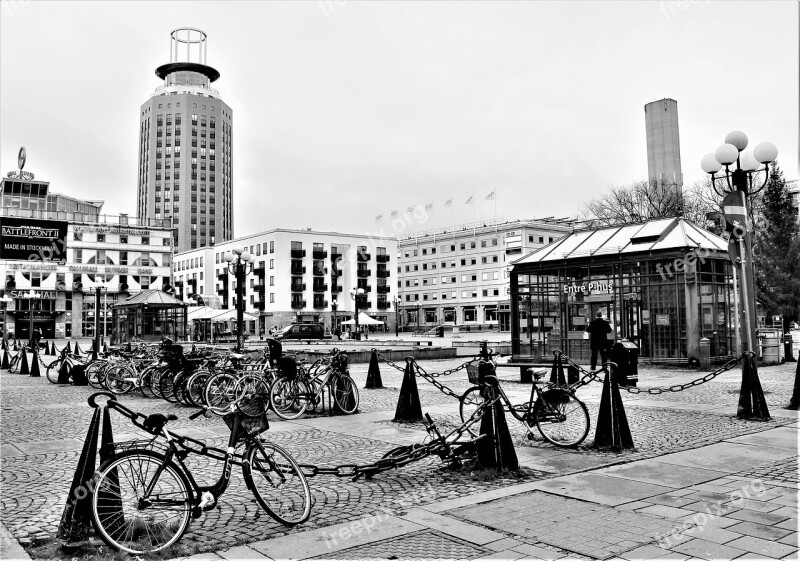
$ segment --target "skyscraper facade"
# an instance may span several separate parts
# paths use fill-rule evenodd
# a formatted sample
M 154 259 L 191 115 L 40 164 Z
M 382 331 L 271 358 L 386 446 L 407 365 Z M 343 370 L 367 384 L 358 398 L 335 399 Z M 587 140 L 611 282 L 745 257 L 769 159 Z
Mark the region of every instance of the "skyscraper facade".
M 152 219 L 173 218 L 175 251 L 183 251 L 213 245 L 233 238 L 232 175 L 232 111 L 211 85 L 221 74 L 206 64 L 207 38 L 205 32 L 192 28 L 180 28 L 172 31 L 170 43 L 170 62 L 157 68 L 156 75 L 165 81 L 141 107 L 140 120 L 138 174 L 138 213 L 140 217 Z
M 669 185 L 674 185 L 679 188 L 683 185 L 680 151 L 677 102 L 672 99 L 666 98 L 645 104 L 646 131 L 648 166 L 648 175 L 650 180 L 659 180 Z

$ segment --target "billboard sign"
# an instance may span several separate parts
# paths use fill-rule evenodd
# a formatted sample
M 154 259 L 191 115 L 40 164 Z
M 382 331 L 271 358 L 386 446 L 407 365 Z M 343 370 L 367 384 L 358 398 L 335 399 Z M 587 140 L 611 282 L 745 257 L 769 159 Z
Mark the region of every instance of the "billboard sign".
M 0 259 L 7 260 L 23 260 L 51 262 L 65 262 L 67 257 L 67 246 L 66 242 L 68 222 L 64 221 L 30 219 L 13 217 L 1 217 L 0 222 Z

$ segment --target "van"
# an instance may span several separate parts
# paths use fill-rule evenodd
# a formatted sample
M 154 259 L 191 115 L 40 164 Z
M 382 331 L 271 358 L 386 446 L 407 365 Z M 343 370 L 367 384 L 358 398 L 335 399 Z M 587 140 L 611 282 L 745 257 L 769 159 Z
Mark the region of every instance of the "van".
M 294 324 L 287 326 L 281 330 L 275 335 L 275 339 L 280 340 L 325 339 L 326 337 L 323 325 L 318 323 L 303 323 L 301 324 Z

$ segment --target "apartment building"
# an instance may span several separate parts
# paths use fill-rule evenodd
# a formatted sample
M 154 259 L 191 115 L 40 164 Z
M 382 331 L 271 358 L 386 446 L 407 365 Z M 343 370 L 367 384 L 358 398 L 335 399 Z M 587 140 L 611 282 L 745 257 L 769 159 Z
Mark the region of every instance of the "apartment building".
M 247 321 L 246 330 L 252 335 L 260 335 L 271 329 L 298 322 L 321 322 L 332 332 L 344 321 L 353 318 L 355 308 L 350 289 L 364 289 L 364 294 L 358 300 L 358 310 L 386 323 L 388 329 L 394 329 L 395 315 L 393 305 L 396 292 L 392 272 L 397 253 L 397 241 L 393 238 L 307 230 L 275 229 L 246 236 L 208 247 L 175 254 L 174 277 L 178 297 L 191 304 L 209 304 L 218 300 L 223 309 L 234 309 L 236 293 L 235 278 L 223 256 L 237 247 L 246 250 L 252 257 L 244 288 L 245 311 L 252 315 Z
M 442 324 L 479 327 L 510 331 L 509 271 L 511 262 L 538 248 L 558 240 L 572 230 L 569 220 L 541 219 L 506 221 L 500 219 L 460 225 L 406 235 L 398 241 L 398 303 L 401 324 L 404 328 L 417 329 L 430 328 Z

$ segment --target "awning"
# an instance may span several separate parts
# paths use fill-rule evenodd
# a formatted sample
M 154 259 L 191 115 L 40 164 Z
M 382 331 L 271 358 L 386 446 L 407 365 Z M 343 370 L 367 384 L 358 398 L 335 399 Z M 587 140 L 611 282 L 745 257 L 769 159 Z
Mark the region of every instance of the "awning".
M 369 316 L 363 312 L 360 312 L 358 316 L 359 325 L 384 325 L 385 322 L 377 320 Z M 352 319 L 341 322 L 344 325 L 355 325 L 355 320 Z

